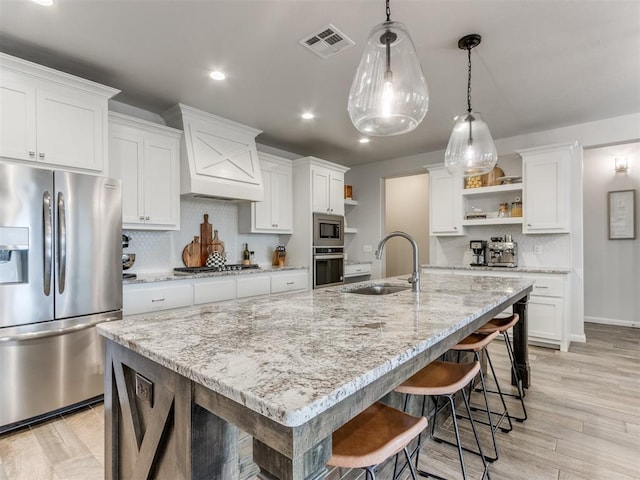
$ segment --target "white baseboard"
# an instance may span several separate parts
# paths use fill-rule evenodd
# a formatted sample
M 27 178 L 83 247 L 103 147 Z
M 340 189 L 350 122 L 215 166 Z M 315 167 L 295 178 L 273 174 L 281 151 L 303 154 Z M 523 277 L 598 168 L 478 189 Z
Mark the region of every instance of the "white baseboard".
M 584 319 L 585 323 L 592 323 L 609 325 L 631 327 L 640 328 L 640 323 L 635 321 L 629 320 L 614 319 L 598 317 L 589 317 L 585 316 Z
M 574 334 L 570 335 L 570 342 L 586 343 L 586 335 L 584 334 Z

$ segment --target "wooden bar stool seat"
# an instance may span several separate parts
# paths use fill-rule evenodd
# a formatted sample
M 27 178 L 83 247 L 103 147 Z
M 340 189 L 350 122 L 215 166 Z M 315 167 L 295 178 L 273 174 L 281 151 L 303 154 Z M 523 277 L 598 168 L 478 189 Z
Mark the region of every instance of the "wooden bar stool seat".
M 449 443 L 457 447 L 463 479 L 467 480 L 467 475 L 463 455 L 463 450 L 469 450 L 462 446 L 455 410 L 455 395 L 461 392 L 468 415 L 475 438 L 477 447 L 483 461 L 484 469 L 482 478 L 489 478 L 488 465 L 483 454 L 479 437 L 476 430 L 465 389 L 481 370 L 479 361 L 465 364 L 437 360 L 431 363 L 397 387 L 394 391 L 406 395 L 404 406 L 406 412 L 410 395 L 423 396 L 422 410 L 424 416 L 427 396 L 436 397 L 435 408 L 431 425 L 430 437 L 437 442 Z M 446 397 L 451 411 L 456 440 L 455 444 L 438 438 L 435 433 L 439 397 Z M 441 478 L 422 470 L 418 470 L 419 455 L 422 444 L 421 435 L 418 435 L 418 444 L 411 456 L 415 456 L 415 468 L 420 476 Z M 392 479 L 396 478 L 397 462 Z
M 495 331 L 503 335 L 504 340 L 511 366 L 512 383 L 516 385 L 517 393 L 512 393 L 502 392 L 505 395 L 519 399 L 523 413 L 520 417 L 510 414 L 510 418 L 514 419 L 520 422 L 524 422 L 528 417 L 524 401 L 525 394 L 522 380 L 515 363 L 515 357 L 512 344 L 507 331 L 514 327 L 519 322 L 519 315 L 514 313 L 508 317 L 498 318 L 494 318 L 478 329 L 476 333 L 480 334 L 485 333 L 489 333 Z M 499 394 L 498 391 L 491 390 L 487 390 L 487 393 Z
M 333 445 L 332 455 L 327 464 L 331 466 L 347 468 L 363 468 L 375 480 L 375 467 L 403 450 L 412 471 L 413 478 L 416 479 L 406 447 L 412 439 L 419 435 L 428 426 L 428 421 L 424 416 L 416 417 L 379 402 L 369 407 L 333 433 L 332 441 Z
M 462 340 L 456 345 L 451 348 L 451 350 L 458 351 L 466 351 L 479 352 L 486 348 L 499 334 L 498 330 L 494 330 L 486 334 L 477 332 L 469 335 Z

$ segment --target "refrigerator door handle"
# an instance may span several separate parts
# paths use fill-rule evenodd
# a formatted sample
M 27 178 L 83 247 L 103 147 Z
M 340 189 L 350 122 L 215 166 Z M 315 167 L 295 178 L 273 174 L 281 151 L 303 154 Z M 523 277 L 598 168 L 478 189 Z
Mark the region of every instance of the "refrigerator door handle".
M 21 333 L 13 335 L 0 336 L 0 345 L 4 343 L 9 342 L 32 340 L 64 335 L 90 328 L 102 323 L 123 319 L 121 315 L 115 315 L 110 317 L 102 317 L 83 323 L 78 324 L 64 328 Z
M 49 191 L 45 191 L 43 195 L 43 215 L 44 235 L 43 248 L 44 252 L 43 259 L 44 265 L 43 288 L 44 294 L 49 297 L 51 289 L 52 257 L 53 241 L 52 224 L 51 193 Z
M 58 256 L 58 285 L 59 293 L 62 294 L 65 288 L 66 272 L 66 258 L 67 254 L 66 249 L 66 220 L 65 203 L 63 193 L 59 191 L 58 196 L 58 250 L 57 248 Z

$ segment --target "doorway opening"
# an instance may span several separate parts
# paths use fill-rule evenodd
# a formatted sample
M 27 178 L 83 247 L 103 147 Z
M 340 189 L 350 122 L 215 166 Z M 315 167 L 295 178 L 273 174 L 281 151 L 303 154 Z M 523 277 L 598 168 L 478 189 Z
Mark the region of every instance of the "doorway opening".
M 418 244 L 419 260 L 420 265 L 429 263 L 429 188 L 428 173 L 418 174 L 384 179 L 385 204 L 384 217 L 384 233 L 398 230 L 406 232 L 412 236 Z M 386 260 L 384 276 L 388 277 L 409 274 L 413 271 L 412 251 L 405 239 L 392 238 L 385 246 Z

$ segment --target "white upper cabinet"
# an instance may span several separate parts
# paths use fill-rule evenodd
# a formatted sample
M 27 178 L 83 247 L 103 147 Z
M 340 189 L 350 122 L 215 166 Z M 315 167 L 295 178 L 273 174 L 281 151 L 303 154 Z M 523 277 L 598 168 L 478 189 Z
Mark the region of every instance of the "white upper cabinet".
M 312 168 L 312 208 L 313 212 L 333 214 L 334 215 L 344 215 L 344 170 L 335 170 L 323 166 L 315 165 Z
M 265 153 L 259 152 L 264 190 L 264 200 L 260 202 L 244 203 L 239 206 L 239 229 L 241 233 L 265 233 L 288 234 L 293 233 L 292 219 L 293 215 L 292 184 L 292 161 Z
M 110 159 L 109 164 L 109 176 L 121 179 L 123 196 L 123 228 L 154 230 L 170 230 L 179 229 L 179 142 L 182 131 L 112 112 L 109 116 Z
M 0 54 L 0 156 L 27 161 L 39 162 L 44 165 L 67 167 L 101 173 L 105 170 L 105 160 L 107 156 L 107 100 L 119 91 L 114 89 L 75 77 L 4 54 Z
M 430 195 L 429 207 L 430 213 L 430 235 L 435 236 L 450 236 L 463 235 L 462 218 L 463 218 L 462 205 L 462 180 L 460 177 L 451 175 L 444 166 L 433 167 L 429 166 Z
M 533 234 L 538 233 L 570 233 L 570 175 L 572 162 L 579 153 L 576 144 L 522 150 L 517 152 L 523 157 L 523 233 Z

